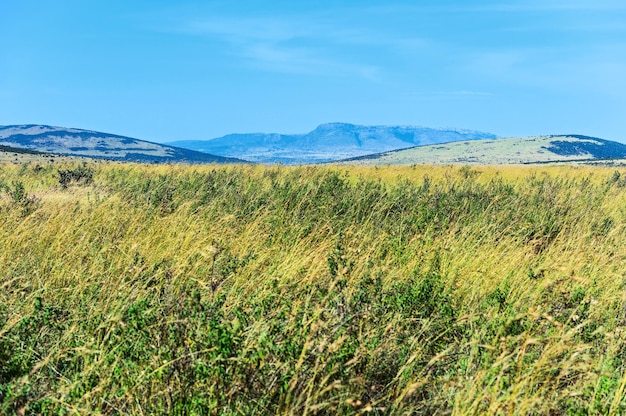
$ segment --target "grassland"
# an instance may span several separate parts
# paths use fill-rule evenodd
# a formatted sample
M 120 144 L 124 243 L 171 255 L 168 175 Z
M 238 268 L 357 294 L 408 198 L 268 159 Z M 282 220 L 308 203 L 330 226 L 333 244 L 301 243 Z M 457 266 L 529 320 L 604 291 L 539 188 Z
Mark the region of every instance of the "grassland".
M 626 413 L 626 172 L 596 167 L 289 167 L 222 166 L 200 167 L 106 164 L 53 166 L 0 164 L 0 414 L 434 414 L 573 415 Z
M 42 165 L 52 163 L 76 163 L 82 159 L 78 157 L 64 156 L 43 153 L 32 151 L 26 149 L 14 148 L 0 145 L 0 164 L 10 163 L 20 165 L 29 163 Z

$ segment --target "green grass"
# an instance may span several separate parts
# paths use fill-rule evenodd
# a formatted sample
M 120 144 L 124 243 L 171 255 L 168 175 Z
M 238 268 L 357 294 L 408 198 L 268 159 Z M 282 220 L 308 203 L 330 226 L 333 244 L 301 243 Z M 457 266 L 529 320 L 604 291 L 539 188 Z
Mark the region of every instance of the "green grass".
M 624 289 L 626 250 L 626 183 L 622 172 L 599 168 L 492 168 L 446 167 L 380 168 L 212 166 L 202 167 L 95 164 L 62 166 L 0 165 L 0 414 L 415 414 L 620 414 L 626 412 L 626 319 Z

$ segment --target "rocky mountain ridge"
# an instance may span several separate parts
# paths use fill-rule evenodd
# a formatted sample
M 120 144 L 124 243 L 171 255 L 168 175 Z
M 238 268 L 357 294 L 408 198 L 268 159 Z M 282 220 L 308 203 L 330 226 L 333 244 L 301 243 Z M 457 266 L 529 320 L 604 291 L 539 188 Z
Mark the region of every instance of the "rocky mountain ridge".
M 168 142 L 169 145 L 205 152 L 227 157 L 237 157 L 259 163 L 281 163 L 288 164 L 311 163 L 321 163 L 421 145 L 435 144 L 463 140 L 495 139 L 497 135 L 477 131 L 458 129 L 438 129 L 414 126 L 368 126 L 345 123 L 326 123 L 305 134 L 254 133 L 248 134 L 232 134 L 209 140 L 184 140 Z

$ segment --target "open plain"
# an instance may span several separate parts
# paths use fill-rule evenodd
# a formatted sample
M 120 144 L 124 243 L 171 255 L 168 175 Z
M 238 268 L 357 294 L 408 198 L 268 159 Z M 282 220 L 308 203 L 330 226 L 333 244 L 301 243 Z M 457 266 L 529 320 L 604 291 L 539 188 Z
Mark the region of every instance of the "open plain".
M 265 167 L 261 166 L 157 166 L 110 163 L 20 164 L 3 163 L 0 174 L 0 414 L 322 414 L 620 414 L 626 411 L 626 303 L 624 288 L 626 272 L 626 172 L 606 167 L 562 166 Z

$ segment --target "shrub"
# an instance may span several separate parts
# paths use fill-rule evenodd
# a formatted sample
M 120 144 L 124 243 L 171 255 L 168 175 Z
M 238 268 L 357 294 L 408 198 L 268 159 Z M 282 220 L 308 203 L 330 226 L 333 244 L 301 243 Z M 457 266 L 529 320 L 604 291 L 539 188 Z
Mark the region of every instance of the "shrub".
M 84 185 L 90 185 L 93 181 L 94 170 L 86 165 L 83 165 L 76 168 L 64 170 L 60 169 L 58 171 L 59 179 L 59 183 L 64 190 L 72 183 Z

